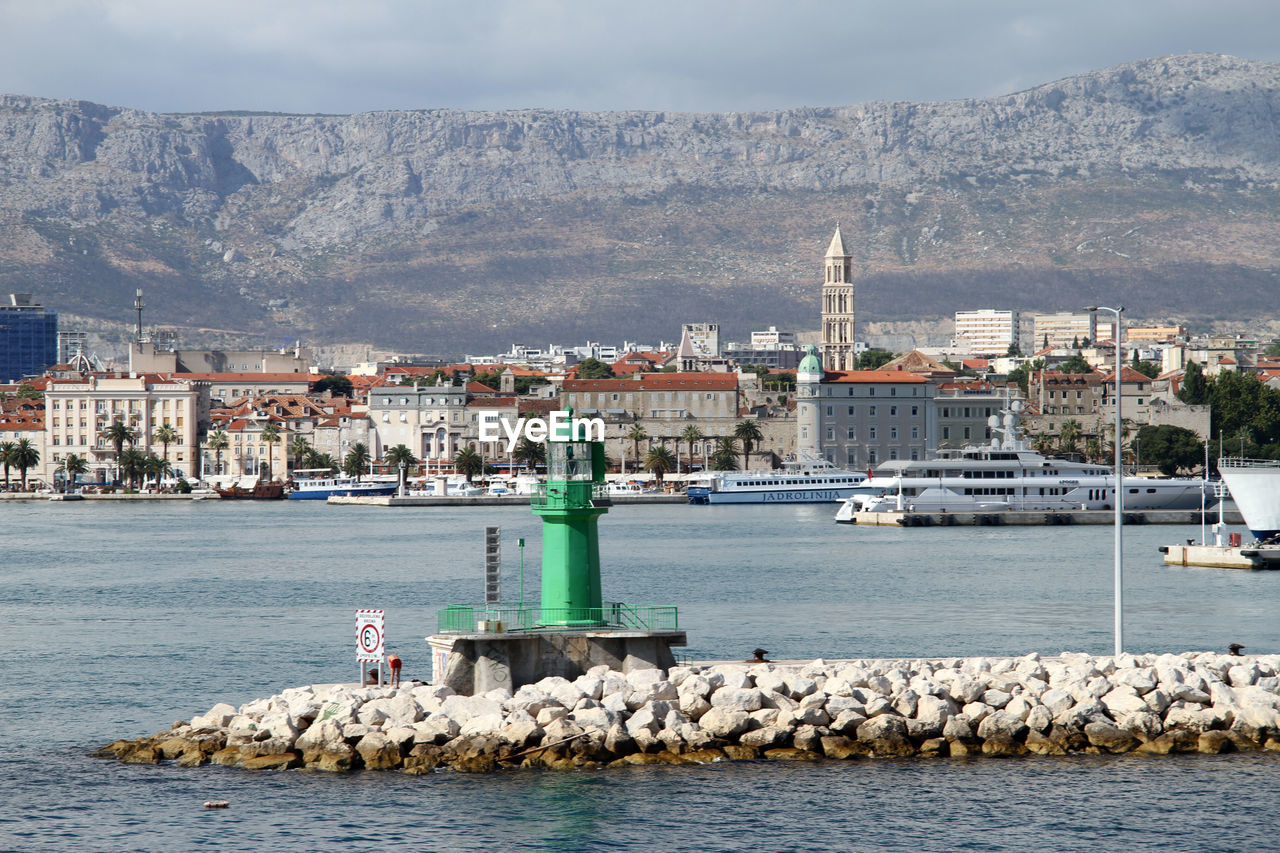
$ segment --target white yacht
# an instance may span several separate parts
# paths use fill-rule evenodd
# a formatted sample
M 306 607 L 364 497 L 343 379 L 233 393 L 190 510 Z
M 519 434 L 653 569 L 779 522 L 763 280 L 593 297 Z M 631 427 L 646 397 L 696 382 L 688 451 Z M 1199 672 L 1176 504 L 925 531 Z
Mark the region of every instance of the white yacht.
M 688 487 L 687 492 L 690 504 L 748 503 L 782 503 L 825 502 L 845 499 L 857 493 L 871 494 L 864 484 L 868 479 L 866 474 L 838 468 L 823 459 L 799 459 L 786 461 L 781 469 L 709 472 L 708 485 Z
M 1233 457 L 1219 459 L 1218 468 L 1223 480 L 1252 535 L 1260 542 L 1266 541 L 1280 534 L 1280 460 L 1257 460 Z
M 843 502 L 836 515 L 836 521 L 853 522 L 855 512 L 970 512 L 1104 510 L 1114 508 L 1115 482 L 1111 466 L 1051 458 L 1027 448 L 1017 432 L 1016 413 L 1006 411 L 1003 422 L 993 415 L 992 430 L 1004 436 L 993 439 L 990 446 L 967 447 L 956 456 L 922 461 L 889 460 L 879 465 L 865 485 L 870 488 L 870 496 L 855 495 Z M 1123 477 L 1124 510 L 1188 510 L 1201 508 L 1205 481 L 1197 479 Z M 1210 494 L 1204 494 L 1205 506 L 1211 506 L 1217 500 Z

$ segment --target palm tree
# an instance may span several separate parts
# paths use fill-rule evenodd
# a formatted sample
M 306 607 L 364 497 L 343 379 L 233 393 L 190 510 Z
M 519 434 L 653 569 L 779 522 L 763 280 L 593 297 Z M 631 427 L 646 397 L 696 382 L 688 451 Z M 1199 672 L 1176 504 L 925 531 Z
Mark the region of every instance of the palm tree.
M 717 439 L 716 449 L 712 452 L 709 462 L 712 470 L 727 471 L 738 470 L 738 464 L 737 460 L 739 449 L 736 438 L 731 437 L 722 437 Z
M 1082 427 L 1080 423 L 1074 419 L 1069 419 L 1061 425 L 1059 433 L 1059 445 L 1062 452 L 1069 454 L 1075 454 L 1077 443 L 1082 433 Z
M 664 475 L 677 467 L 677 462 L 673 453 L 666 446 L 652 447 L 646 455 L 644 462 L 644 469 L 655 475 L 660 485 L 663 481 Z
M 166 420 L 162 426 L 157 429 L 154 434 L 154 440 L 161 442 L 163 447 L 163 458 L 168 460 L 168 449 L 169 445 L 177 440 L 178 436 L 176 430 Z
M 399 487 L 402 492 L 405 488 L 408 470 L 409 467 L 417 464 L 419 460 L 405 444 L 399 444 L 387 450 L 384 460 L 399 470 Z
M 1052 450 L 1053 444 L 1051 436 L 1044 432 L 1041 432 L 1036 434 L 1032 441 L 1032 446 L 1035 451 L 1043 454 L 1048 453 Z
M 752 450 L 763 438 L 762 432 L 757 422 L 750 420 L 743 420 L 736 425 L 734 431 L 734 437 L 742 443 L 744 454 L 744 468 L 749 468 L 749 457 Z
M 68 490 L 75 482 L 77 475 L 85 473 L 88 469 L 88 465 L 87 461 L 84 457 L 74 453 L 69 453 L 64 460 L 64 467 L 65 475 L 64 490 Z
M 465 476 L 468 482 L 475 476 L 481 473 L 483 466 L 483 460 L 473 447 L 464 447 L 457 452 L 454 459 L 454 468 Z
M 281 439 L 282 434 L 280 429 L 275 423 L 268 421 L 263 427 L 261 431 L 261 440 L 267 444 L 268 453 L 267 460 L 267 480 L 272 479 L 273 445 Z
M 11 440 L 0 443 L 0 462 L 3 466 L 5 488 L 9 487 L 9 473 L 11 465 L 11 455 L 17 444 Z
M 368 466 L 372 458 L 368 448 L 363 442 L 357 442 L 352 445 L 350 450 L 344 459 L 342 468 L 344 473 L 355 478 L 356 482 L 360 482 L 360 476 Z
M 133 485 L 136 479 L 140 478 L 145 472 L 146 456 L 135 448 L 131 447 L 122 452 L 118 460 L 119 474 L 126 485 Z
M 314 450 L 310 450 L 306 458 L 306 467 L 313 469 L 329 471 L 331 474 L 338 469 L 338 465 L 329 453 L 318 453 Z
M 215 451 L 216 463 L 216 475 L 222 475 L 222 452 L 228 448 L 230 443 L 228 435 L 224 429 L 219 428 L 208 436 L 208 446 Z
M 545 464 L 545 444 L 533 441 L 527 438 L 522 438 L 513 452 L 513 460 L 535 471 L 539 464 Z
M 704 437 L 703 432 L 695 425 L 687 425 L 681 433 L 679 439 L 681 441 L 687 442 L 689 446 L 689 470 L 692 470 L 694 458 L 694 448 L 696 443 L 702 441 Z
M 305 437 L 296 433 L 294 437 L 290 442 L 288 446 L 288 453 L 294 458 L 294 468 L 302 467 L 303 460 L 308 458 L 311 451 L 310 445 Z
M 141 465 L 141 471 L 143 476 L 148 479 L 154 478 L 157 489 L 159 489 L 161 480 L 165 474 L 171 471 L 172 467 L 169 461 L 165 458 L 159 457 L 154 454 L 148 453 L 143 459 Z
M 27 471 L 39 464 L 40 453 L 30 439 L 22 438 L 16 441 L 13 448 L 6 456 L 6 466 L 11 465 L 19 470 L 21 481 L 21 490 L 26 491 Z
M 121 478 L 121 458 L 123 447 L 126 442 L 132 445 L 136 438 L 136 432 L 120 420 L 116 420 L 106 429 L 104 435 L 113 445 L 116 457 L 117 467 L 117 479 Z
M 639 465 L 639 442 L 648 438 L 648 434 L 644 427 L 637 421 L 632 426 L 627 434 L 627 438 L 633 441 L 633 455 L 637 468 Z
M 1101 461 L 1103 456 L 1103 447 L 1100 437 L 1095 435 L 1088 438 L 1085 443 L 1084 452 L 1085 457 L 1090 461 L 1096 463 Z

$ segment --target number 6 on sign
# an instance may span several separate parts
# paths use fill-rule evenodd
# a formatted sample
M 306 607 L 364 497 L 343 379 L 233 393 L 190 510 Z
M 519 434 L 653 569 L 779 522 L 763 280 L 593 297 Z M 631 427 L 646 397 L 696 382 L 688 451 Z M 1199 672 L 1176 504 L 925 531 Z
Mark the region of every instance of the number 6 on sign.
M 358 662 L 376 662 L 381 663 L 384 659 L 384 610 L 356 610 L 356 649 Z

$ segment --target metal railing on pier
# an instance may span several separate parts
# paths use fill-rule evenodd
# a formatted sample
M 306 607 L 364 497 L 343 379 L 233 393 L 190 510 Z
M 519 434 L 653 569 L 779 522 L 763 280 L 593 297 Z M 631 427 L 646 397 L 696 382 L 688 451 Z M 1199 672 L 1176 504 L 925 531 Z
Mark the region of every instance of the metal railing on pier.
M 599 608 L 546 608 L 533 604 L 476 604 L 450 605 L 437 611 L 437 632 L 442 633 L 475 633 L 485 631 L 520 631 L 563 630 L 567 628 L 603 628 L 645 630 L 678 630 L 678 607 L 672 606 L 638 605 L 612 601 Z

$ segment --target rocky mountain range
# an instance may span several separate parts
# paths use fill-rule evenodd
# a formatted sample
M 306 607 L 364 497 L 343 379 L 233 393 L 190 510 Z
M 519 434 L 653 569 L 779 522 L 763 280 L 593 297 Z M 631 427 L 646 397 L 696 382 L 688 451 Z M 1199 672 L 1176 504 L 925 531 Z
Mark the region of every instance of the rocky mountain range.
M 911 320 L 988 306 L 1057 311 L 1096 301 L 1129 304 L 1138 316 L 1212 320 L 1265 316 L 1276 293 L 1280 256 L 1280 66 L 1215 55 L 1188 55 L 1135 62 L 995 98 L 717 114 L 527 110 L 496 112 L 433 110 L 336 115 L 158 114 L 85 102 L 0 96 L 0 288 L 26 291 L 87 323 L 128 323 L 135 288 L 145 288 L 148 323 L 174 327 L 186 341 L 235 331 L 269 340 L 349 341 L 416 352 L 493 351 L 515 342 L 675 338 L 682 321 L 718 321 L 730 338 L 767 324 L 799 329 L 816 328 L 822 256 L 837 220 L 858 268 L 858 311 L 867 320 Z

